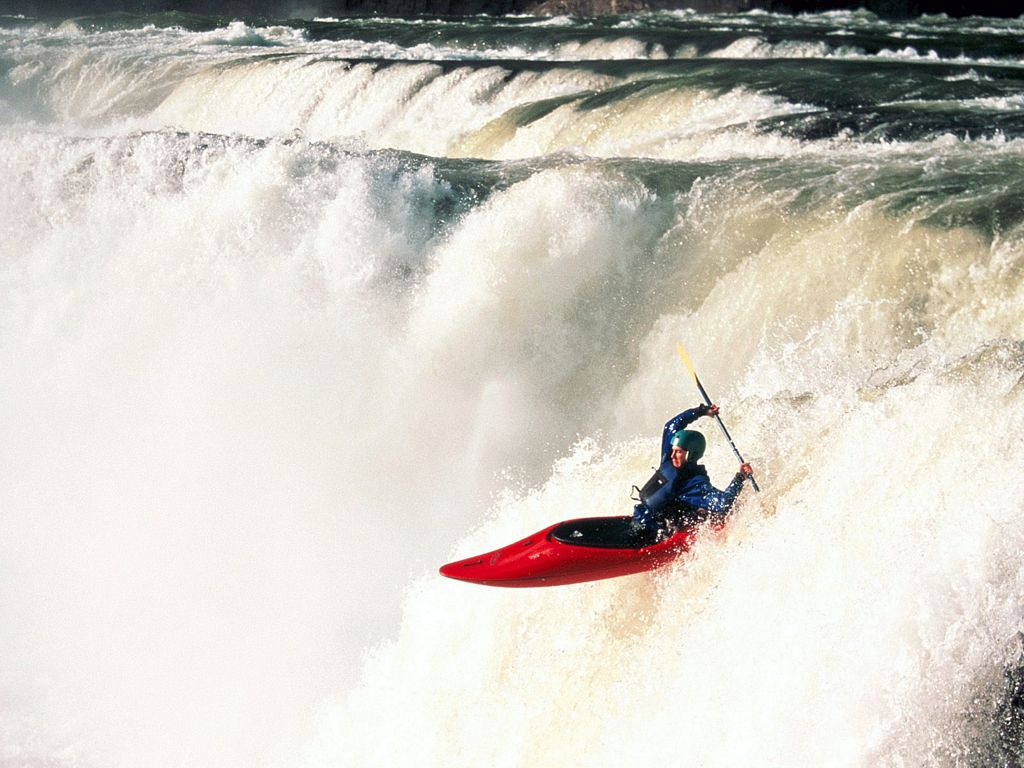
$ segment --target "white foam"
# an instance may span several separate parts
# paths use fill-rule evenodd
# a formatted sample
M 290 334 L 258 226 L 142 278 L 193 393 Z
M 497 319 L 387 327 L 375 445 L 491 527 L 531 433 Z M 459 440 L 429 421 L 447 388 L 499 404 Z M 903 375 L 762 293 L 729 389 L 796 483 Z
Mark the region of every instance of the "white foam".
M 421 461 L 393 506 L 378 496 L 376 475 L 425 406 L 396 392 L 386 338 L 396 333 L 407 273 L 421 268 L 431 234 L 431 199 L 444 191 L 429 173 L 404 172 L 387 162 L 323 158 L 302 170 L 317 151 L 284 144 L 265 147 L 170 135 L 74 143 L 45 135 L 3 136 L 5 171 L 30 181 L 4 195 L 2 219 L 16 224 L 2 244 L 0 346 L 15 365 L 0 370 L 3 420 L 0 541 L 5 577 L 0 591 L 0 673 L 6 703 L 0 721 L 5 749 L 25 760 L 109 766 L 201 764 L 262 766 L 295 755 L 316 704 L 351 677 L 359 648 L 395 618 L 393 600 L 377 598 L 399 589 L 419 555 L 386 529 L 406 526 L 407 501 L 431 516 L 429 498 L 448 473 Z
M 623 78 L 561 67 L 509 76 L 508 68 L 340 62 L 318 43 L 299 43 L 271 59 L 216 39 L 285 41 L 290 34 L 232 24 L 209 39 L 172 29 L 68 35 L 47 55 L 36 30 L 15 36 L 0 146 L 0 354 L 0 592 L 0 763 L 123 768 L 204 765 L 257 767 L 312 765 L 613 765 L 678 762 L 681 741 L 694 765 L 907 764 L 997 759 L 999 677 L 1018 652 L 1023 449 L 1021 229 L 1000 218 L 996 235 L 959 226 L 966 197 L 936 198 L 954 168 L 984 187 L 1024 152 L 1024 140 L 940 138 L 920 143 L 802 142 L 756 132 L 753 122 L 801 107 L 740 89 L 720 93 L 654 86 L 582 110 L 583 93 L 624 85 Z M 500 592 L 423 577 L 447 557 L 487 550 L 570 515 L 626 513 L 629 487 L 648 475 L 663 419 L 697 400 L 672 352 L 684 339 L 765 491 L 745 496 L 730 527 L 667 572 L 557 590 Z M 515 158 L 544 155 L 544 168 L 451 161 L 445 173 L 405 153 L 352 151 L 358 145 Z M 572 154 L 731 161 L 727 175 L 710 165 L 688 189 L 685 164 L 591 161 Z M 892 167 L 924 181 L 911 207 L 871 193 Z M 722 486 L 736 465 L 714 430 L 706 465 Z M 566 99 L 543 116 L 525 117 L 546 99 Z M 637 167 L 667 189 L 641 183 Z
M 571 101 L 520 127 L 519 110 L 511 111 L 464 140 L 458 150 L 462 154 L 503 159 L 528 157 L 561 151 L 569 151 L 592 156 L 647 157 L 665 159 L 714 159 L 733 156 L 772 156 L 797 143 L 776 135 L 754 136 L 744 129 L 747 123 L 770 117 L 803 111 L 806 107 L 738 88 L 721 95 L 697 89 L 665 89 L 656 85 L 595 108 L 586 108 L 578 101 Z
M 761 472 L 762 495 L 746 494 L 724 536 L 706 535 L 690 558 L 663 573 L 550 590 L 497 590 L 428 578 L 409 590 L 402 630 L 392 643 L 369 654 L 363 684 L 326 715 L 311 765 L 399 763 L 446 765 L 453 753 L 470 762 L 502 765 L 668 763 L 678 758 L 680 742 L 695 765 L 894 764 L 999 754 L 992 722 L 1005 686 L 1001 671 L 1020 654 L 1018 596 L 1024 585 L 1019 559 L 1024 487 L 1014 469 L 1024 457 L 1024 443 L 1012 438 L 1024 424 L 1020 341 L 1001 343 L 1024 307 L 1024 290 L 1006 271 L 1024 260 L 1020 239 L 996 249 L 968 230 L 935 230 L 921 223 L 890 221 L 870 203 L 844 220 L 812 216 L 771 221 L 772 198 L 739 202 L 732 184 L 720 181 L 696 188 L 665 248 L 688 249 L 695 268 L 682 271 L 675 296 L 678 315 L 664 315 L 642 344 L 639 370 L 619 401 L 623 423 L 648 427 L 644 440 L 585 440 L 553 468 L 549 481 L 534 491 L 501 499 L 494 519 L 459 543 L 453 559 L 512 541 L 588 501 L 588 514 L 622 514 L 628 486 L 645 473 L 656 452 L 658 420 L 688 402 L 678 366 L 670 364 L 674 340 L 686 338 L 706 384 L 712 381 L 730 427 Z M 736 462 L 711 428 L 711 477 L 728 479 Z M 999 426 L 979 426 L 972 404 L 980 399 L 1000 408 Z M 499 735 L 487 726 L 501 719 Z

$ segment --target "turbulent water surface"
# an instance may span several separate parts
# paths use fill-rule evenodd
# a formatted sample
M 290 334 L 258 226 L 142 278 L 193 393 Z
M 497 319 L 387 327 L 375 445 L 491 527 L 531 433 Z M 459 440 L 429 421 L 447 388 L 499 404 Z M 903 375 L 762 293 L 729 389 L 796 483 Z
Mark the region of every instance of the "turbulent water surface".
M 0 16 L 0 766 L 102 768 L 444 765 L 545 766 L 699 765 L 986 766 L 1021 762 L 1024 496 L 1024 21 L 930 17 L 892 24 L 865 13 L 788 16 L 675 13 L 582 19 L 271 20 L 115 14 L 69 20 Z M 744 493 L 725 532 L 705 534 L 687 559 L 661 572 L 559 589 L 499 591 L 443 581 L 434 574 L 440 562 L 498 546 L 564 517 L 627 513 L 629 488 L 650 474 L 662 421 L 699 401 L 673 351 L 684 340 L 764 490 Z M 737 464 L 719 435 L 707 428 L 711 477 L 724 486 Z

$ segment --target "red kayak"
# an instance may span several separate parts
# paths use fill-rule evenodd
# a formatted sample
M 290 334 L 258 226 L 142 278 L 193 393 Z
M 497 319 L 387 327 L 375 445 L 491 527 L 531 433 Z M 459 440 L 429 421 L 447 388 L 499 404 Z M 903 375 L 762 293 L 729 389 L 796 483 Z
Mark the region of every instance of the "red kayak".
M 446 564 L 440 568 L 441 576 L 483 585 L 507 587 L 534 587 L 563 585 L 615 577 L 651 570 L 671 561 L 690 548 L 697 535 L 697 526 L 684 528 L 664 540 L 658 541 L 648 532 L 634 529 L 631 516 L 576 519 L 557 523 L 522 540 L 488 553 Z

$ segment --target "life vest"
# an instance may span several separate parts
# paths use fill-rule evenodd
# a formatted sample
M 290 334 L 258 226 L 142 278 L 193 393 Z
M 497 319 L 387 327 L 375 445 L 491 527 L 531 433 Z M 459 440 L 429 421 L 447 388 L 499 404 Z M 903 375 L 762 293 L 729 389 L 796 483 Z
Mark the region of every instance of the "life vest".
M 667 518 L 674 518 L 684 515 L 688 517 L 706 514 L 706 510 L 688 503 L 678 498 L 678 491 L 693 477 L 707 474 L 703 466 L 688 462 L 678 469 L 673 466 L 670 459 L 666 458 L 643 487 L 638 489 L 639 500 L 660 517 Z

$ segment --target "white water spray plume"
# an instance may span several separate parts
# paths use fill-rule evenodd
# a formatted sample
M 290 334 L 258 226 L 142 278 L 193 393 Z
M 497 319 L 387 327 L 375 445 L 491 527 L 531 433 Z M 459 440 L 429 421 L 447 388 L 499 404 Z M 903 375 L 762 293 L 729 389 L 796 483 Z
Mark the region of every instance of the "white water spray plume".
M 1024 514 L 1024 52 L 1021 20 L 925 18 L 892 23 L 861 12 L 802 16 L 642 14 L 597 19 L 359 19 L 245 23 L 178 13 L 65 19 L 0 18 L 0 767 L 5 768 L 251 768 L 477 764 L 497 766 L 1011 766 L 1023 762 Z M 653 573 L 550 589 L 498 590 L 439 578 L 439 564 L 499 547 L 565 518 L 629 514 L 631 486 L 649 477 L 664 420 L 701 400 L 674 352 L 682 339 L 763 489 L 743 492 L 723 531 L 703 531 L 689 554 Z M 711 481 L 724 487 L 737 462 L 713 424 L 703 421 Z

